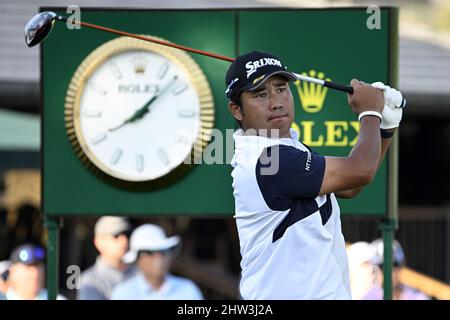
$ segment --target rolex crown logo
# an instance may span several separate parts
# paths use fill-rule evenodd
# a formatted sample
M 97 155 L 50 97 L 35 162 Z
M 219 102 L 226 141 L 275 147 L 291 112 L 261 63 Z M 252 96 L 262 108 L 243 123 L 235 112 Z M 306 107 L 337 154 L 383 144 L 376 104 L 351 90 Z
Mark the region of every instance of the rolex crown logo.
M 141 76 L 145 74 L 146 69 L 148 61 L 142 56 L 136 56 L 132 61 L 132 62 L 134 66 L 134 71 L 136 75 L 141 75 Z
M 304 110 L 309 113 L 314 113 L 318 112 L 322 109 L 325 98 L 327 92 L 327 88 L 318 84 L 298 80 L 294 82 L 294 83 L 298 91 L 301 103 Z M 328 78 L 325 79 L 325 74 L 322 72 L 317 72 L 314 70 L 310 70 L 309 73 L 303 72 L 302 75 L 320 79 L 321 80 L 332 81 Z

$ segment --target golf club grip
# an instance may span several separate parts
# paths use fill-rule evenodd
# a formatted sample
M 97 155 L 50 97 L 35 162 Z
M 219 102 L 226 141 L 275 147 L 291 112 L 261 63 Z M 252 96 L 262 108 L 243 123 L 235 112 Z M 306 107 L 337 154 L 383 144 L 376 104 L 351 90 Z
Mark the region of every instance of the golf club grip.
M 353 94 L 353 87 L 337 83 L 329 81 L 324 81 L 324 86 L 330 88 L 345 92 L 352 94 Z

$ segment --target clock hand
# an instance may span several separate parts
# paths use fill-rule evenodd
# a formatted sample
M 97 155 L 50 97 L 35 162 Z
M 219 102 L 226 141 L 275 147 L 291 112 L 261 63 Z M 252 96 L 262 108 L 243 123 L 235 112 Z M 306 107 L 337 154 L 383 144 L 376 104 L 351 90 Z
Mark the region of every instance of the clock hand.
M 144 106 L 135 111 L 133 115 L 120 124 L 114 127 L 107 129 L 110 131 L 114 131 L 122 127 L 128 123 L 131 123 L 142 118 L 142 117 L 150 111 L 149 108 L 152 103 L 165 92 L 166 92 L 169 87 L 175 82 L 178 77 L 174 76 L 171 80 L 150 99 Z

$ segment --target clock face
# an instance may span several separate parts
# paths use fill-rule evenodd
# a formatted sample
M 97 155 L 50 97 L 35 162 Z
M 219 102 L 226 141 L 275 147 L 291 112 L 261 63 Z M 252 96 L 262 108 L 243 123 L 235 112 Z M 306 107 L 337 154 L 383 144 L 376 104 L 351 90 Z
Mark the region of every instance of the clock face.
M 199 92 L 189 68 L 173 56 L 146 48 L 127 46 L 105 56 L 93 66 L 85 66 L 87 71 L 75 96 L 76 103 L 73 104 L 73 125 L 77 141 L 83 153 L 95 167 L 110 176 L 127 181 L 150 181 L 163 177 L 177 168 L 187 159 L 191 159 L 191 152 L 200 139 L 205 126 L 201 119 L 204 112 L 204 103 L 200 98 Z

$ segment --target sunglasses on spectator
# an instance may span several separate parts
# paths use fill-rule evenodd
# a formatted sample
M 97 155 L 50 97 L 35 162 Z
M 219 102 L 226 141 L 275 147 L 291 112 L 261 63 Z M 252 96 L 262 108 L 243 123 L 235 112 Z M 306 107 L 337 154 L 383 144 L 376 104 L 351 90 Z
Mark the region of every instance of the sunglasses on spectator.
M 393 262 L 393 267 L 395 268 L 399 268 L 404 266 L 404 264 L 400 263 L 399 263 L 396 261 Z M 384 265 L 382 264 L 380 264 L 378 265 L 380 269 L 383 269 Z
M 143 254 L 152 256 L 158 253 L 164 255 L 166 255 L 172 252 L 174 250 L 171 248 L 167 249 L 161 250 L 142 250 L 138 252 L 141 254 Z
M 131 234 L 131 232 L 129 231 L 124 231 L 113 235 L 113 237 L 117 239 L 118 238 L 123 235 L 127 237 L 128 238 L 130 238 Z

